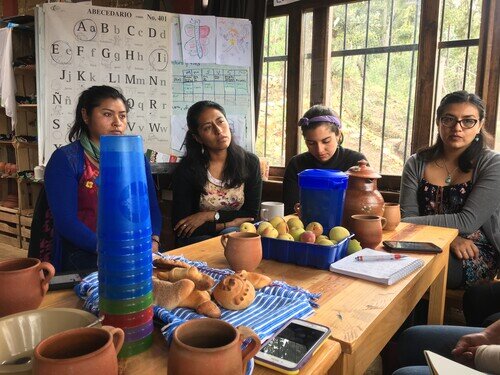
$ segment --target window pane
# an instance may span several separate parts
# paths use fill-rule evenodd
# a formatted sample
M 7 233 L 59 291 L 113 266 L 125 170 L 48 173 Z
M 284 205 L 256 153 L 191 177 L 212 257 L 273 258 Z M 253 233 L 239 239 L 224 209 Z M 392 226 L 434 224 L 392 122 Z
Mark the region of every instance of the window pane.
M 360 2 L 358 3 L 348 4 L 347 7 L 346 39 L 346 49 L 356 49 L 365 47 L 366 35 L 366 24 L 368 13 L 368 2 Z M 340 7 L 344 7 L 341 4 Z
M 310 108 L 311 80 L 311 64 L 312 42 L 312 36 L 313 14 L 312 12 L 306 12 L 303 17 L 303 27 L 304 31 L 303 36 L 304 47 L 303 70 L 302 93 L 302 109 L 300 115 L 301 115 Z M 301 135 L 299 138 L 299 153 L 305 152 L 307 148 Z M 297 126 L 297 130 L 300 136 L 300 130 Z
M 392 40 L 392 45 L 397 45 L 412 44 L 418 42 L 415 38 L 419 31 L 420 19 L 420 0 L 398 0 L 394 2 L 394 8 Z
M 288 17 L 284 16 L 282 17 L 270 18 L 266 20 L 264 35 L 264 60 L 262 72 L 262 80 L 260 104 L 260 109 L 256 142 L 256 153 L 260 156 L 266 157 L 271 165 L 280 166 L 284 164 L 285 137 L 286 135 L 284 129 L 286 114 L 286 90 Z
M 481 9 L 481 0 L 445 0 L 444 5 L 443 19 L 441 41 L 449 41 L 479 38 L 479 32 Z M 472 17 L 470 36 L 469 35 L 469 17 Z

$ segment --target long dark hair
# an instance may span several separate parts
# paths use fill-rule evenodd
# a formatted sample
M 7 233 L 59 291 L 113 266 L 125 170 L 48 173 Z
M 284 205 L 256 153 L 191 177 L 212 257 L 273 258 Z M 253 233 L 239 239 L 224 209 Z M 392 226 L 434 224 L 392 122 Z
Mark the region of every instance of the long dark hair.
M 457 91 L 448 94 L 443 97 L 436 112 L 436 121 L 440 127 L 439 122 L 446 109 L 450 104 L 463 103 L 469 103 L 477 108 L 479 115 L 479 121 L 481 121 L 486 117 L 485 104 L 483 100 L 478 95 L 464 91 Z M 486 143 L 491 137 L 484 129 L 484 125 L 477 136 L 468 147 L 460 156 L 458 160 L 458 165 L 461 171 L 465 173 L 469 172 L 474 167 L 478 157 L 483 149 L 487 147 Z M 418 151 L 417 155 L 421 157 L 426 161 L 434 161 L 442 157 L 444 152 L 444 144 L 440 136 L 438 136 L 436 142 L 431 146 Z
M 70 142 L 79 139 L 83 131 L 90 139 L 90 135 L 88 127 L 83 118 L 82 109 L 85 109 L 88 116 L 91 116 L 93 109 L 101 105 L 102 101 L 111 98 L 111 99 L 120 100 L 124 103 L 127 112 L 128 114 L 130 108 L 127 101 L 122 93 L 118 90 L 109 86 L 104 85 L 100 86 L 93 86 L 85 90 L 80 94 L 77 106 L 75 112 L 75 119 L 68 136 Z
M 195 139 L 195 135 L 199 135 L 198 131 L 199 127 L 199 117 L 206 109 L 211 108 L 218 110 L 227 118 L 224 108 L 219 104 L 212 101 L 199 101 L 191 106 L 188 110 L 186 119 L 188 127 L 186 134 L 184 143 L 186 148 L 185 154 L 178 168 L 189 168 L 193 173 L 196 186 L 202 193 L 206 193 L 204 187 L 208 179 L 207 172 L 209 165 L 209 153 L 204 151 L 204 146 Z M 227 155 L 222 176 L 222 181 L 226 187 L 231 188 L 240 186 L 247 177 L 248 171 L 246 164 L 245 150 L 236 144 L 233 133 L 227 151 Z
M 326 106 L 317 104 L 318 105 L 314 105 L 306 111 L 302 117 L 309 119 L 320 116 L 334 116 L 341 120 L 338 114 L 330 108 Z M 335 133 L 335 135 L 340 136 L 338 144 L 340 145 L 343 143 L 344 139 L 343 133 L 341 131 L 338 126 L 332 123 L 324 122 L 316 122 L 305 125 L 301 125 L 302 134 L 305 136 L 304 133 L 309 130 L 313 130 L 322 125 L 327 125 L 331 132 Z

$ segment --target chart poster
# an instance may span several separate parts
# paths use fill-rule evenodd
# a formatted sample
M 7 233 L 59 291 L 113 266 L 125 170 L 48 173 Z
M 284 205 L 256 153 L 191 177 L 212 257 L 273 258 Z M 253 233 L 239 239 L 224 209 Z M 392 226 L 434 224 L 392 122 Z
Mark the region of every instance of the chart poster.
M 37 10 L 39 41 L 39 78 L 40 94 L 38 111 L 41 161 L 46 164 L 54 150 L 68 143 L 68 132 L 74 120 L 79 94 L 85 89 L 94 85 L 109 85 L 122 90 L 131 108 L 128 121 L 128 134 L 142 135 L 145 148 L 168 154 L 170 150 L 170 124 L 172 104 L 170 51 L 172 38 L 170 28 L 172 14 L 145 10 L 110 8 L 64 3 L 47 3 Z

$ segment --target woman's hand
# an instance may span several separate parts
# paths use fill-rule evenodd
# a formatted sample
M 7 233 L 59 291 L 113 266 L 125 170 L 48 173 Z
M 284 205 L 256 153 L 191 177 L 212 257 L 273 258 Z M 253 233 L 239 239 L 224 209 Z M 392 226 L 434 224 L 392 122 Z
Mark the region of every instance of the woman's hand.
M 206 222 L 214 220 L 214 211 L 207 211 L 205 212 L 200 212 L 189 216 L 179 221 L 174 228 L 175 233 L 179 237 L 190 237 L 195 230 Z
M 159 237 L 157 236 L 153 236 L 152 239 L 152 251 L 153 253 L 157 253 L 160 249 L 159 248 Z
M 459 259 L 475 259 L 479 256 L 479 251 L 478 247 L 474 243 L 474 242 L 468 239 L 464 238 L 458 235 L 450 244 L 450 249 L 453 254 Z
M 479 333 L 471 334 L 462 336 L 457 343 L 455 347 L 452 351 L 452 355 L 454 356 L 457 361 L 470 367 L 474 367 L 474 360 L 476 352 L 478 347 L 482 345 L 488 345 L 492 343 L 490 341 L 484 333 L 483 331 Z

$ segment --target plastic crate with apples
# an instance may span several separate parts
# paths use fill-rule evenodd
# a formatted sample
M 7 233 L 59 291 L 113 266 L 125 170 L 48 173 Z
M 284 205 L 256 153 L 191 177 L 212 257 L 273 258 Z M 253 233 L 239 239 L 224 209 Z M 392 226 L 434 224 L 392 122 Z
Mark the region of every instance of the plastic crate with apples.
M 322 225 L 317 222 L 311 222 L 306 225 L 297 217 L 286 219 L 282 217 L 275 217 L 268 221 L 263 221 L 255 224 L 245 223 L 240 227 L 240 231 L 255 231 L 261 235 L 263 258 L 285 263 L 290 263 L 322 269 L 328 269 L 330 264 L 361 248 L 358 241 L 352 239 L 353 235 L 345 228 L 338 226 L 325 231 Z

